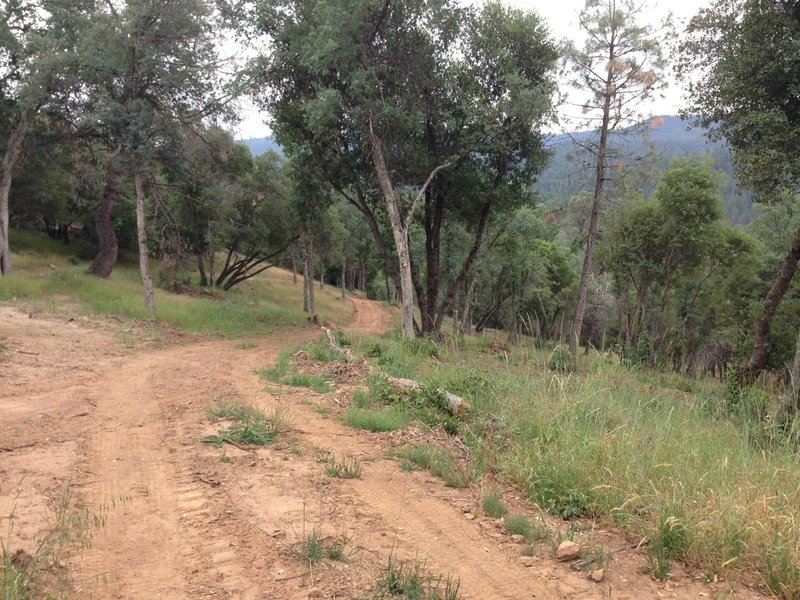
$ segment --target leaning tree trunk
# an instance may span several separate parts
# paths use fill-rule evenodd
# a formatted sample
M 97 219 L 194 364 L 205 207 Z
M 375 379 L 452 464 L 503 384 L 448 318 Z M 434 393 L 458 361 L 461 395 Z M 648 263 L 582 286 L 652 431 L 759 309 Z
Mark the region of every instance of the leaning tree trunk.
M 12 265 L 9 238 L 9 197 L 14 171 L 21 161 L 23 145 L 32 119 L 32 114 L 25 111 L 7 139 L 5 146 L 5 151 L 0 162 L 0 275 L 9 275 L 12 271 Z
M 134 183 L 136 195 L 136 209 L 137 231 L 140 270 L 142 279 L 145 305 L 151 317 L 155 317 L 155 306 L 153 288 L 149 265 L 149 255 L 147 243 L 146 227 L 144 205 L 145 198 L 140 169 L 134 169 Z
M 107 169 L 106 181 L 102 196 L 96 211 L 95 225 L 99 243 L 99 251 L 89 269 L 89 273 L 98 277 L 107 278 L 111 273 L 118 257 L 118 244 L 113 225 L 113 209 L 119 194 L 123 170 L 112 157 Z
M 744 382 L 752 382 L 766 366 L 769 357 L 770 323 L 779 305 L 782 298 L 789 287 L 800 260 L 800 226 L 796 232 L 791 246 L 788 253 L 781 266 L 765 299 L 760 316 L 755 328 L 755 342 L 753 351 L 748 361 L 741 366 L 739 376 Z
M 386 205 L 398 257 L 399 269 L 400 294 L 402 321 L 402 334 L 404 338 L 409 339 L 415 338 L 413 307 L 414 293 L 411 271 L 409 239 L 407 226 L 403 223 L 400 211 L 379 141 L 370 131 L 372 156 L 378 180 Z
M 574 360 L 577 355 L 577 349 L 582 328 L 586 307 L 589 281 L 591 277 L 594 247 L 596 242 L 603 187 L 605 182 L 606 158 L 606 151 L 609 131 L 612 85 L 614 70 L 609 67 L 607 78 L 607 91 L 604 96 L 603 113 L 600 132 L 595 173 L 595 182 L 591 214 L 585 254 L 581 276 L 575 317 L 569 341 L 569 350 Z M 609 60 L 611 61 L 614 57 L 612 48 Z

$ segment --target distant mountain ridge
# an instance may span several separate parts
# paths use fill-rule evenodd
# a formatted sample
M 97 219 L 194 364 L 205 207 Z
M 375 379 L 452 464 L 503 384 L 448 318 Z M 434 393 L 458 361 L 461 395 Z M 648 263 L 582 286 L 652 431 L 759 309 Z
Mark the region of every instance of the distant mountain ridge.
M 626 142 L 625 152 L 640 156 L 652 150 L 660 155 L 659 165 L 662 169 L 667 167 L 672 157 L 709 153 L 714 161 L 714 167 L 728 175 L 723 191 L 723 204 L 727 218 L 734 224 L 745 224 L 753 220 L 752 195 L 749 191 L 737 189 L 730 150 L 723 141 L 709 141 L 704 128 L 696 127 L 676 116 L 666 115 L 652 118 L 648 123 L 644 135 L 632 136 Z M 593 132 L 582 132 L 556 135 L 548 140 L 547 147 L 552 151 L 552 159 L 535 186 L 546 204 L 565 205 L 573 196 L 582 191 L 590 191 L 593 184 L 593 165 L 590 157 L 578 155 L 573 139 L 579 142 L 588 140 L 593 136 Z M 649 194 L 653 189 L 645 189 L 644 194 Z
M 283 151 L 282 147 L 277 143 L 274 137 L 270 136 L 268 137 L 243 139 L 238 142 L 248 147 L 254 156 L 258 156 L 264 154 L 270 150 L 282 155 Z
M 730 152 L 726 144 L 720 141 L 711 141 L 707 138 L 705 129 L 692 126 L 678 117 L 668 115 L 652 118 L 648 125 L 646 137 L 631 138 L 626 149 L 638 155 L 644 154 L 651 149 L 661 155 L 659 167 L 665 168 L 672 156 L 684 156 L 709 152 L 713 158 L 715 168 L 727 174 L 727 181 L 723 189 L 723 202 L 726 216 L 733 224 L 745 224 L 753 220 L 752 193 L 737 189 Z M 591 189 L 593 172 L 590 163 L 582 164 L 585 158 L 576 157 L 576 147 L 573 140 L 584 141 L 593 136 L 592 132 L 583 131 L 552 136 L 546 144 L 553 154 L 549 164 L 537 181 L 536 188 L 546 204 L 565 205 L 571 197 L 582 191 Z M 271 150 L 283 155 L 283 150 L 272 136 L 261 138 L 251 138 L 242 141 L 256 157 Z M 653 189 L 645 189 L 644 193 L 649 194 Z

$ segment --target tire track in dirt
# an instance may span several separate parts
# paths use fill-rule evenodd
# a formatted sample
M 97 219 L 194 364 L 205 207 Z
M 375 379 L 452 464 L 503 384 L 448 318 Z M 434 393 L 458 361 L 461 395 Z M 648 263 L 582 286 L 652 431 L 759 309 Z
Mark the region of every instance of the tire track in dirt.
M 80 563 L 81 593 L 89 598 L 192 598 L 201 593 L 251 597 L 232 548 L 233 544 L 219 528 L 214 528 L 207 493 L 192 460 L 199 450 L 205 408 L 213 398 L 230 393 L 229 367 L 225 360 L 232 362 L 238 357 L 231 341 L 223 341 L 153 352 L 129 361 L 92 388 L 92 394 L 98 401 L 94 420 L 101 424 L 90 436 L 81 469 L 92 482 L 83 486 L 82 499 L 88 508 L 105 507 L 106 524 L 95 533 L 93 545 Z M 266 362 L 273 360 L 280 346 L 274 342 L 261 352 Z M 297 339 L 314 337 L 314 331 L 298 333 Z
M 394 443 L 390 434 L 375 434 L 349 429 L 322 413 L 336 404 L 328 397 L 265 382 L 254 371 L 270 365 L 285 344 L 309 341 L 322 335 L 316 328 L 280 332 L 257 338 L 196 343 L 98 362 L 81 392 L 35 400 L 54 414 L 52 427 L 65 451 L 79 452 L 74 482 L 83 506 L 105 518 L 105 525 L 95 531 L 93 545 L 75 565 L 73 597 L 135 599 L 241 598 L 248 600 L 281 600 L 313 598 L 351 598 L 369 593 L 392 552 L 401 559 L 418 560 L 435 572 L 460 578 L 463 599 L 594 598 L 647 598 L 696 598 L 703 593 L 712 598 L 716 590 L 684 579 L 669 589 L 616 564 L 601 586 L 547 557 L 536 556 L 521 562 L 519 548 L 488 518 L 467 519 L 466 512 L 479 501 L 479 490 L 453 490 L 426 472 L 405 473 L 385 452 Z M 217 399 L 239 400 L 267 410 L 283 409 L 292 427 L 271 446 L 255 449 L 225 448 L 225 463 L 220 452 L 200 440 L 216 430 L 204 412 Z M 324 561 L 314 566 L 298 557 L 299 546 L 315 527 L 326 542 L 344 538 L 353 552 L 347 562 Z M 392 317 L 379 304 L 353 297 L 354 315 L 348 333 L 378 333 L 391 327 Z M 364 468 L 361 480 L 341 480 L 325 477 L 323 462 L 332 454 L 357 458 Z M 43 437 L 39 448 L 16 452 L 7 470 L 17 472 L 27 456 L 45 455 Z M 77 408 L 87 414 L 79 419 L 64 418 Z M 50 471 L 66 470 L 65 454 Z M 744 592 L 736 597 L 758 597 Z

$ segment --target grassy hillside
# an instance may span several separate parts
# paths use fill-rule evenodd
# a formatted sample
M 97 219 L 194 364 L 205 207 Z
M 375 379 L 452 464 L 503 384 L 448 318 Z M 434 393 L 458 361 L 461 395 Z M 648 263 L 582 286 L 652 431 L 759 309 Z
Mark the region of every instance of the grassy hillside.
M 72 254 L 74 249 L 39 233 L 13 231 L 11 241 L 14 275 L 0 279 L 0 301 L 20 299 L 42 304 L 44 308 L 55 310 L 66 302 L 76 304 L 79 310 L 134 319 L 147 319 L 136 258 L 123 256 L 111 276 L 106 281 L 86 274 L 89 262 L 76 259 Z M 215 297 L 196 297 L 156 289 L 157 319 L 185 331 L 226 335 L 249 333 L 263 333 L 278 327 L 304 325 L 308 318 L 302 311 L 302 284 L 292 285 L 291 275 L 276 269 L 241 284 L 228 292 L 218 292 Z M 338 299 L 334 293 L 318 293 L 316 303 L 320 318 L 337 323 L 346 323 L 353 311 L 350 305 Z
M 766 585 L 777 597 L 800 599 L 800 463 L 797 459 L 797 435 L 764 419 L 769 399 L 762 393 L 707 379 L 700 380 L 624 366 L 614 354 L 593 353 L 573 372 L 560 348 L 503 347 L 490 337 L 481 336 L 440 344 L 424 340 L 408 342 L 393 335 L 359 341 L 354 348 L 390 376 L 416 378 L 429 390 L 445 389 L 469 399 L 473 412 L 457 429 L 471 451 L 466 475 L 442 470 L 442 477 L 475 483 L 491 472 L 521 490 L 542 509 L 565 518 L 580 516 L 599 518 L 630 533 L 632 543 L 640 542 L 652 575 L 665 580 L 676 560 L 697 568 L 704 577 L 737 579 L 756 585 Z M 401 426 L 406 422 L 389 413 L 396 407 L 378 379 L 372 381 L 370 395 L 390 403 L 373 402 L 376 417 L 394 416 Z M 356 414 L 344 414 L 366 424 L 373 422 L 361 407 Z
M 354 353 L 369 359 L 378 372 L 420 380 L 427 390 L 411 409 L 407 403 L 398 404 L 379 377 L 371 377 L 369 390 L 359 393 L 346 417 L 356 426 L 380 430 L 403 427 L 415 417 L 459 436 L 469 450 L 469 467 L 463 472 L 449 473 L 446 460 L 429 456 L 421 448 L 407 447 L 404 459 L 429 467 L 460 486 L 496 476 L 519 489 L 544 510 L 568 519 L 585 516 L 618 526 L 640 542 L 653 576 L 666 579 L 675 560 L 694 566 L 705 578 L 731 578 L 766 587 L 784 599 L 800 599 L 800 467 L 797 432 L 766 419 L 771 400 L 765 393 L 707 379 L 698 380 L 626 366 L 613 354 L 593 353 L 574 370 L 560 348 L 506 347 L 490 334 L 438 343 L 428 340 L 403 341 L 394 333 L 382 337 L 366 336 L 351 340 Z M 0 300 L 24 299 L 58 311 L 65 303 L 85 311 L 137 319 L 145 319 L 137 270 L 132 260 L 122 262 L 107 282 L 85 275 L 86 263 L 72 265 L 68 248 L 39 235 L 15 232 L 13 239 L 17 274 L 0 280 Z M 268 275 L 216 299 L 191 297 L 158 291 L 158 319 L 187 331 L 219 334 L 262 333 L 278 327 L 304 324 L 301 285 L 292 285 L 289 273 L 271 270 Z M 466 397 L 473 408 L 467 418 L 457 422 L 430 410 L 438 388 Z M 319 296 L 320 317 L 343 324 L 350 316 L 350 307 L 331 293 Z M 293 385 L 310 385 L 287 371 L 288 349 L 270 376 Z

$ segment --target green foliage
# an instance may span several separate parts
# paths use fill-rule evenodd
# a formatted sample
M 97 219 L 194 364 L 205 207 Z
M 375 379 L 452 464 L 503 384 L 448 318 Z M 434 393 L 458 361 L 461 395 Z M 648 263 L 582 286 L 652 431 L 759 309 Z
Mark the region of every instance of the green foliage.
M 296 387 L 305 387 L 313 390 L 319 393 L 330 393 L 334 389 L 328 381 L 321 377 L 310 374 L 299 372 L 295 372 L 287 375 L 280 380 L 284 384 Z
M 206 436 L 202 441 L 216 446 L 220 446 L 225 443 L 252 445 L 268 445 L 273 442 L 276 436 L 287 428 L 287 424 L 281 413 L 277 411 L 270 417 L 257 408 L 247 405 L 232 403 L 221 400 L 214 406 L 209 408 L 207 412 L 211 419 L 231 419 L 235 421 L 232 425 L 221 427 L 216 435 Z
M 800 55 L 797 44 L 799 33 L 798 22 L 792 6 L 755 0 L 719 0 L 710 7 L 700 10 L 689 24 L 688 35 L 681 45 L 681 69 L 691 79 L 689 115 L 702 115 L 701 122 L 714 126 L 713 134 L 725 139 L 733 149 L 738 177 L 746 185 L 752 186 L 765 198 L 774 197 L 787 187 L 794 187 L 800 177 L 797 162 L 800 150 L 797 139 L 796 108 L 791 90 L 800 85 L 800 76 L 794 67 Z M 755 138 L 751 133 L 755 130 L 760 132 Z
M 90 515 L 85 511 L 76 510 L 71 482 L 67 481 L 56 500 L 55 507 L 45 515 L 47 522 L 43 532 L 39 530 L 29 553 L 21 548 L 14 550 L 15 528 L 18 522 L 16 497 L 9 514 L 5 516 L 7 523 L 5 530 L 0 537 L 0 593 L 5 600 L 26 600 L 32 598 L 45 598 L 66 597 L 67 579 L 65 568 L 67 562 L 91 544 L 91 527 L 104 525 L 105 515 Z
M 375 592 L 365 600 L 376 600 L 399 597 L 411 600 L 459 600 L 460 581 L 449 577 L 435 576 L 429 573 L 421 563 L 404 564 L 397 561 L 394 555 L 390 555 L 388 563 L 376 585 Z
M 504 516 L 507 512 L 507 508 L 499 493 L 495 491 L 493 491 L 484 495 L 482 499 L 482 506 L 485 513 L 487 515 L 494 518 L 499 518 Z
M 442 478 L 448 487 L 462 488 L 471 485 L 477 474 L 459 465 L 454 457 L 447 451 L 438 447 L 426 444 L 415 444 L 400 448 L 396 452 L 396 456 L 415 465 L 428 469 L 436 476 Z
M 354 458 L 349 461 L 345 458 L 341 462 L 337 462 L 333 456 L 330 461 L 325 464 L 325 472 L 329 477 L 347 479 L 360 479 L 362 472 L 362 468 L 358 461 Z
M 371 410 L 355 408 L 349 408 L 342 414 L 342 422 L 348 426 L 375 432 L 383 432 L 392 431 L 406 427 L 411 420 L 407 413 L 400 407 L 390 407 L 380 410 Z
M 383 355 L 383 350 L 382 346 L 378 343 L 372 343 L 366 350 L 363 355 L 368 358 L 379 358 Z
M 508 533 L 512 535 L 522 535 L 526 537 L 532 532 L 532 526 L 527 516 L 519 514 L 515 515 L 511 515 L 505 518 L 505 527 Z
M 548 366 L 551 371 L 560 372 L 573 372 L 576 368 L 576 362 L 570 353 L 568 349 L 562 346 L 557 346 L 552 352 L 548 361 Z

